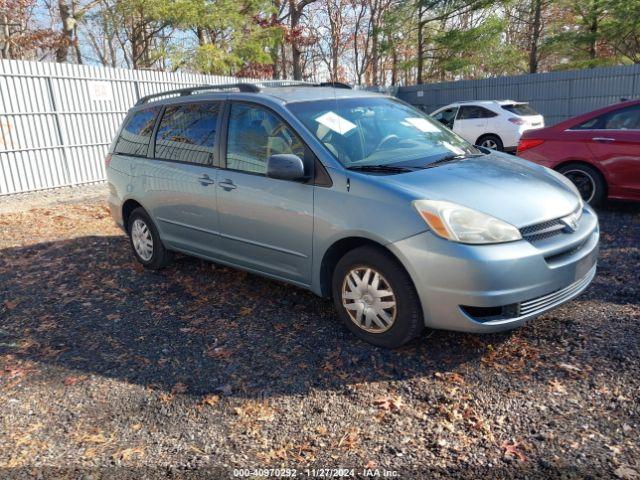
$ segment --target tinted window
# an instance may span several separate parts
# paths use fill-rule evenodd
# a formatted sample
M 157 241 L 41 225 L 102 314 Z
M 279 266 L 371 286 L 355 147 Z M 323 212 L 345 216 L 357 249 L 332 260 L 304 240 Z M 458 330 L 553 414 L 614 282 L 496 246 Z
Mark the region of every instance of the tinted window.
M 504 105 L 501 107 L 505 110 L 520 116 L 527 116 L 538 115 L 540 114 L 527 104 L 511 104 L 509 105 Z
M 202 103 L 171 106 L 167 107 L 161 121 L 156 138 L 155 153 L 156 158 L 180 161 L 198 164 L 208 164 L 214 152 L 219 107 L 218 103 Z
M 263 108 L 246 104 L 232 104 L 229 120 L 226 164 L 227 168 L 255 173 L 265 174 L 267 170 L 267 159 L 273 154 L 294 154 L 304 158 L 304 146 L 296 134 L 274 114 Z
M 640 105 L 635 105 L 595 117 L 580 124 L 572 128 L 582 130 L 600 129 L 607 130 L 636 130 L 640 129 Z
M 498 115 L 497 114 L 485 108 L 478 106 L 461 106 L 459 110 L 457 118 L 461 120 L 468 119 L 490 118 Z
M 456 108 L 450 108 L 437 113 L 432 117 L 436 120 L 440 122 L 449 127 L 453 126 L 454 118 L 457 110 L 457 106 Z
M 156 117 L 159 111 L 159 107 L 155 107 L 150 109 L 140 110 L 132 115 L 122 130 L 114 149 L 115 153 L 140 156 L 146 156 L 148 146 L 153 130 Z

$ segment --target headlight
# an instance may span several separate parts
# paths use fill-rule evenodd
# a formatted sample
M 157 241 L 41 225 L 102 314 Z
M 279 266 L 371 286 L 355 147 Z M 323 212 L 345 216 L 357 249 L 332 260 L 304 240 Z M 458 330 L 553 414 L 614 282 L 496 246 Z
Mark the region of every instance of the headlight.
M 415 200 L 413 205 L 430 228 L 438 235 L 446 239 L 461 243 L 474 244 L 485 244 L 515 241 L 522 238 L 518 229 L 512 225 L 491 216 L 457 204 L 445 201 L 429 200 Z

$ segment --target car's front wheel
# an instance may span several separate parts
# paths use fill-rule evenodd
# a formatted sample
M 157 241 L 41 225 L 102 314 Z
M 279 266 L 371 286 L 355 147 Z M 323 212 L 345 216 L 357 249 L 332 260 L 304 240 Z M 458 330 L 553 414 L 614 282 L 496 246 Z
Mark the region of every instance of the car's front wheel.
M 155 270 L 160 269 L 169 264 L 172 258 L 172 252 L 166 249 L 162 243 L 157 229 L 147 213 L 143 208 L 137 208 L 130 215 L 128 221 L 128 230 L 130 242 L 133 251 L 136 258 L 144 267 Z
M 421 305 L 412 281 L 406 271 L 392 256 L 378 248 L 370 246 L 363 246 L 348 252 L 338 263 L 333 273 L 332 288 L 334 303 L 339 315 L 349 330 L 365 341 L 386 348 L 396 348 L 410 341 L 422 332 L 424 325 Z
M 501 138 L 496 135 L 491 134 L 489 135 L 485 135 L 479 138 L 476 144 L 481 146 L 487 148 L 499 151 L 504 151 L 504 146 Z

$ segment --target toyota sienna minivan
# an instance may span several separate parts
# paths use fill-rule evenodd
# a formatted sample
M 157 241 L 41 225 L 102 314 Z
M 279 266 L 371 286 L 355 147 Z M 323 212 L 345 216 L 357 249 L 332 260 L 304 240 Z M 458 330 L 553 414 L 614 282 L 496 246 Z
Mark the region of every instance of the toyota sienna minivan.
M 339 316 L 353 333 L 376 346 L 397 347 L 418 336 L 425 327 L 470 332 L 492 332 L 512 328 L 579 295 L 595 276 L 600 230 L 595 212 L 584 202 L 571 182 L 557 172 L 521 159 L 470 144 L 428 116 L 393 97 L 350 89 L 340 84 L 292 84 L 267 82 L 191 88 L 144 97 L 130 110 L 106 157 L 110 210 L 116 222 L 128 234 L 135 258 L 146 267 L 158 270 L 170 262 L 173 252 L 181 252 L 287 282 L 332 299 Z

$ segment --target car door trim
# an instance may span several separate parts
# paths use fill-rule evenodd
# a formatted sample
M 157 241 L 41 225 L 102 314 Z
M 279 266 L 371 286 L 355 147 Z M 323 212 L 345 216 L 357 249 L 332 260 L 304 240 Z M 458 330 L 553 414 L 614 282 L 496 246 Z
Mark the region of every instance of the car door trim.
M 198 231 L 223 238 L 233 240 L 276 251 L 298 257 L 303 258 L 308 258 L 308 256 L 300 252 L 283 248 L 244 238 L 226 234 L 216 231 L 194 226 L 180 222 L 171 220 L 161 217 L 157 217 L 158 220 L 162 222 Z
M 239 237 L 227 234 L 221 232 L 219 235 L 220 236 L 227 239 L 233 240 L 252 245 L 272 250 L 287 254 L 301 258 L 308 258 L 308 256 L 300 252 L 295 251 L 256 241 L 247 239 L 243 237 Z
M 157 220 L 161 222 L 186 228 L 198 231 L 216 236 L 220 236 L 220 232 L 195 226 L 161 217 L 157 217 Z

